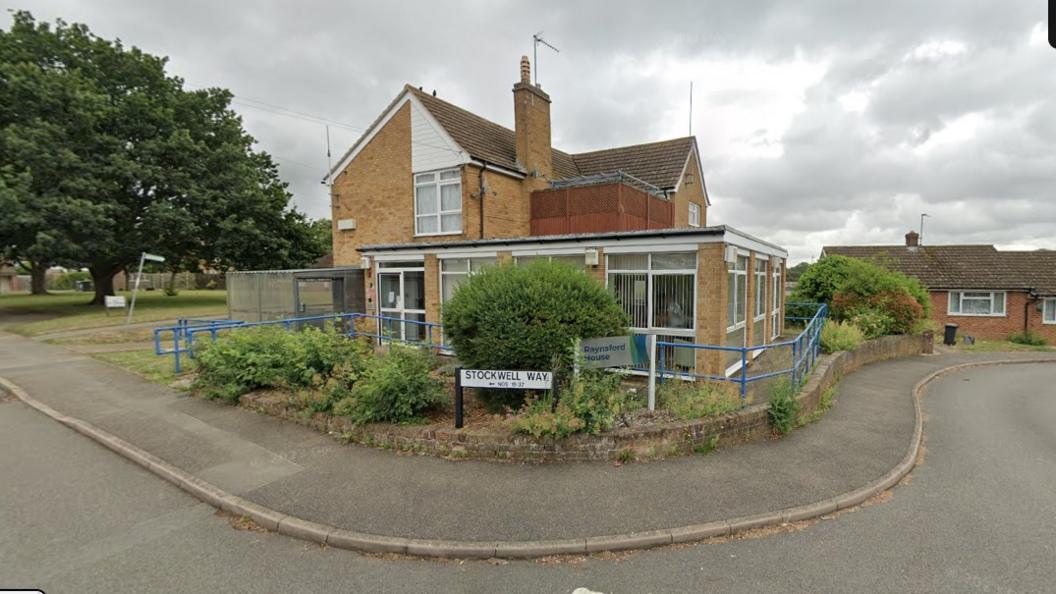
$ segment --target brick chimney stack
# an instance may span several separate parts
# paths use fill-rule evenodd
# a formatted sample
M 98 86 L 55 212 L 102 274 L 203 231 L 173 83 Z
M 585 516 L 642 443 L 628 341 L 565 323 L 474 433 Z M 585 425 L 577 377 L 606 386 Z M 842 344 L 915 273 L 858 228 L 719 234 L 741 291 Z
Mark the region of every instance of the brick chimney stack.
M 520 64 L 520 81 L 514 84 L 513 89 L 515 109 L 516 158 L 518 163 L 528 171 L 530 177 L 538 177 L 547 178 L 552 176 L 552 161 L 550 107 L 550 96 L 530 82 L 530 64 L 526 55 L 521 57 Z
M 908 247 L 919 247 L 919 235 L 916 231 L 910 230 L 905 236 L 905 245 Z

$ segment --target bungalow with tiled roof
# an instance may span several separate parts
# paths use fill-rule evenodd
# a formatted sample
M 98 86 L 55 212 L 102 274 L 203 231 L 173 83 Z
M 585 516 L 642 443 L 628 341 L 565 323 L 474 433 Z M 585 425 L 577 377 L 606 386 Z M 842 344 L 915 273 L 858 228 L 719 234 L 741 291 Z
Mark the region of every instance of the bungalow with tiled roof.
M 550 96 L 530 81 L 528 60 L 522 57 L 520 81 L 513 85 L 514 129 L 506 128 L 407 84 L 330 172 L 335 266 L 360 265 L 365 271 L 368 313 L 412 322 L 390 323 L 389 331 L 405 341 L 425 338 L 423 323 L 440 323 L 441 304 L 467 275 L 486 264 L 540 258 L 559 259 L 577 265 L 611 288 L 630 315 L 636 330 L 702 344 L 759 345 L 780 333 L 785 250 L 726 226 L 705 226 L 709 201 L 695 138 L 691 137 L 581 153 L 566 153 L 551 146 Z M 740 365 L 713 351 L 702 354 L 711 373 Z
M 1003 340 L 1016 333 L 1030 332 L 1043 337 L 1051 344 L 1056 343 L 1056 250 L 1008 251 L 998 250 L 992 245 L 920 245 L 918 233 L 911 231 L 906 236 L 905 245 L 839 246 L 825 246 L 821 255 L 840 255 L 870 260 L 918 279 L 929 291 L 932 303 L 932 318 L 941 325 L 956 323 L 960 334 L 982 338 Z

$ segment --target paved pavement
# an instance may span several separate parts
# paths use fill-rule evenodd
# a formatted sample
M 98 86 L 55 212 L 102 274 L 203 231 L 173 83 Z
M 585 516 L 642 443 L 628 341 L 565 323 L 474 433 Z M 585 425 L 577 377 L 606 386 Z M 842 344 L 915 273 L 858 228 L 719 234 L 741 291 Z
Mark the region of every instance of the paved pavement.
M 954 357 L 919 358 L 870 366 L 852 375 L 841 385 L 838 405 L 815 424 L 779 440 L 721 449 L 715 454 L 617 467 L 608 463 L 528 465 L 475 461 L 448 461 L 346 445 L 306 428 L 176 392 L 57 346 L 0 334 L 0 374 L 23 387 L 30 395 L 65 414 L 81 418 L 228 491 L 290 515 L 355 531 L 394 536 L 459 540 L 529 540 L 574 538 L 670 528 L 754 514 L 825 500 L 871 482 L 896 465 L 904 456 L 914 428 L 910 387 L 930 371 L 965 359 Z
M 48 592 L 281 592 L 369 591 L 374 592 L 569 592 L 580 586 L 601 592 L 976 592 L 1051 592 L 1050 570 L 1056 558 L 1054 545 L 1056 493 L 1056 404 L 1052 389 L 1056 370 L 1051 364 L 971 369 L 933 383 L 926 398 L 928 453 L 908 484 L 893 491 L 893 500 L 789 533 L 763 538 L 658 549 L 624 555 L 565 559 L 560 562 L 515 561 L 497 565 L 485 561 L 449 562 L 380 558 L 313 546 L 274 534 L 235 530 L 209 508 L 134 465 L 11 399 L 0 403 L 0 532 L 0 587 L 39 587 Z

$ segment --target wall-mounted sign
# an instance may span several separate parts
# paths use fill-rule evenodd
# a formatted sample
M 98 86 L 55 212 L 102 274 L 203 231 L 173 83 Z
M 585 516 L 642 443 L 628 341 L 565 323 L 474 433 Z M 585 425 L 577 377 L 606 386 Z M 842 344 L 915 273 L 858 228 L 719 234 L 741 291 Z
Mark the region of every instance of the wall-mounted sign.
M 461 387 L 471 387 L 501 389 L 547 390 L 552 388 L 553 380 L 553 372 L 517 370 L 481 370 L 461 369 Z
M 581 368 L 597 368 L 643 366 L 648 364 L 647 354 L 644 335 L 627 335 L 621 336 L 585 339 L 580 342 L 578 355 Z

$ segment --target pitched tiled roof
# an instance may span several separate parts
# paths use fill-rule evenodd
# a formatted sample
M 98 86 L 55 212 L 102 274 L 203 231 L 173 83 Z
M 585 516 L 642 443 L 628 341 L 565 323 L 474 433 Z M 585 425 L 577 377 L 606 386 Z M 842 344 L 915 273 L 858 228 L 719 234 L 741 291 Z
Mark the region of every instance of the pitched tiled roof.
M 563 178 L 622 171 L 661 188 L 670 188 L 676 185 L 694 144 L 692 137 L 576 154 L 571 154 L 552 149 L 553 170 L 555 178 Z M 415 95 L 458 144 L 473 156 L 516 171 L 524 171 L 516 162 L 516 136 L 514 131 L 408 85 L 406 89 Z
M 693 137 L 684 137 L 672 140 L 601 150 L 571 155 L 581 175 L 589 175 L 622 171 L 662 189 L 672 188 L 676 186 L 695 143 Z
M 917 278 L 929 289 L 992 289 L 1025 290 L 1034 289 L 1045 294 L 1056 294 L 1056 252 L 1021 252 L 999 251 L 992 245 L 931 245 L 912 248 L 901 245 L 884 246 L 827 246 L 823 248 L 824 255 L 839 255 L 872 260 L 889 268 Z

